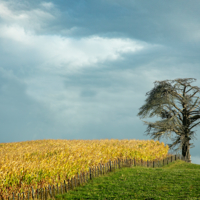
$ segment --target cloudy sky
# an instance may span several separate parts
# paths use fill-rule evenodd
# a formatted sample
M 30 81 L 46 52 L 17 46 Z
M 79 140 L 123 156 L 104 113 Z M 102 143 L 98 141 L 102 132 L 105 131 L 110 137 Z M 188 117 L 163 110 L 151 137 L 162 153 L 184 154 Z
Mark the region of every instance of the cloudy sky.
M 59 0 L 50 1 L 28 0 L 0 0 L 0 143 L 45 139 L 85 139 L 89 140 L 98 139 L 126 139 L 151 140 L 151 136 L 146 136 L 147 126 L 142 121 L 154 122 L 161 119 L 157 117 L 140 119 L 137 115 L 141 106 L 145 104 L 146 93 L 153 89 L 155 81 L 172 80 L 180 78 L 196 78 L 190 85 L 195 86 L 200 86 L 200 1 L 174 0 L 165 1 L 153 0 L 136 1 L 132 0 L 69 0 L 65 1 Z M 200 164 L 199 127 L 194 128 L 196 139 L 190 141 L 196 146 L 190 150 L 192 163 Z M 159 141 L 171 144 L 172 140 L 163 138 Z M 177 136 L 172 132 L 172 138 Z

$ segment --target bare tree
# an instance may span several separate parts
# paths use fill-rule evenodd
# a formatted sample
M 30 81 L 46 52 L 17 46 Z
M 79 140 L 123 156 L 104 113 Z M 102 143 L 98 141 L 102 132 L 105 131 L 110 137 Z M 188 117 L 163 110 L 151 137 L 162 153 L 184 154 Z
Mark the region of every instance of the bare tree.
M 191 140 L 194 133 L 191 129 L 198 125 L 200 122 L 194 124 L 200 117 L 200 110 L 199 106 L 200 104 L 199 97 L 193 96 L 198 92 L 200 92 L 200 88 L 196 86 L 192 86 L 187 82 L 190 80 L 197 80 L 192 78 L 186 79 L 176 79 L 171 82 L 178 82 L 173 86 L 168 82 L 171 80 L 161 81 L 154 81 L 155 87 L 149 92 L 145 94 L 150 96 L 146 100 L 146 104 L 141 107 L 139 112 L 137 116 L 142 116 L 143 119 L 152 109 L 152 112 L 149 117 L 152 117 L 156 115 L 162 118 L 163 120 L 153 123 L 142 121 L 146 124 L 148 124 L 147 133 L 148 136 L 152 127 L 156 131 L 150 134 L 155 137 L 153 139 L 158 138 L 159 141 L 161 136 L 168 137 L 173 140 L 173 144 L 168 144 L 170 149 L 171 149 L 178 144 L 180 144 L 179 147 L 174 151 L 182 150 L 182 156 L 187 162 L 191 162 L 190 157 L 190 145 L 189 141 Z M 172 130 L 177 135 L 175 139 L 171 138 L 171 134 Z M 181 106 L 180 109 L 175 103 L 176 99 Z M 198 97 L 194 103 L 191 97 Z M 187 94 L 191 90 L 195 92 L 191 95 Z M 190 89 L 186 92 L 186 87 L 190 87 Z M 182 94 L 180 94 L 176 91 L 182 91 Z M 181 85 L 184 88 L 180 89 Z M 199 108 L 196 110 L 194 109 Z

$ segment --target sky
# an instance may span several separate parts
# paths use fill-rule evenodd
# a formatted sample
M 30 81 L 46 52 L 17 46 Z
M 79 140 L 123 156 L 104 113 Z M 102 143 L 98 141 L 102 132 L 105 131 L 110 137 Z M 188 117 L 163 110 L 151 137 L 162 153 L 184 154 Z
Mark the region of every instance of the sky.
M 64 1 L 58 0 L 51 1 L 27 0 L 0 0 L 0 143 L 4 143 L 48 139 L 86 140 L 103 139 L 122 139 L 153 140 L 150 135 L 146 136 L 147 125 L 142 121 L 152 122 L 159 121 L 160 117 L 141 118 L 137 115 L 147 99 L 146 93 L 155 87 L 155 81 L 173 80 L 187 78 L 193 78 L 197 80 L 190 84 L 194 86 L 200 86 L 200 12 L 200 1 L 174 0 L 163 1 L 157 0 L 143 0 L 139 1 L 129 0 L 68 0 Z M 190 149 L 192 163 L 200 165 L 199 127 L 197 126 L 192 129 L 195 133 L 196 138 L 190 141 L 194 147 Z M 170 145 L 173 140 L 162 137 L 159 141 Z M 177 135 L 172 131 L 172 139 Z

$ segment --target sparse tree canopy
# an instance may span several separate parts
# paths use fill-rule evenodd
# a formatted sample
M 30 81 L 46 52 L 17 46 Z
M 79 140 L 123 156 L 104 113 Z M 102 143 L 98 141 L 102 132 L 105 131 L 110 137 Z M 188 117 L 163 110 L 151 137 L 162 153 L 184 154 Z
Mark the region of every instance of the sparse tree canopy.
M 173 140 L 173 144 L 168 144 L 170 149 L 178 144 L 180 144 L 176 151 L 182 150 L 182 156 L 190 163 L 190 145 L 189 141 L 191 140 L 194 133 L 191 129 L 198 125 L 200 122 L 195 123 L 200 117 L 200 110 L 199 106 L 200 104 L 199 97 L 193 96 L 198 92 L 200 92 L 200 88 L 196 86 L 191 86 L 187 81 L 197 80 L 192 78 L 186 79 L 176 79 L 171 82 L 178 82 L 173 86 L 168 82 L 171 80 L 161 81 L 155 81 L 154 84 L 158 82 L 155 87 L 149 92 L 145 94 L 150 96 L 146 100 L 146 104 L 141 107 L 139 112 L 137 116 L 142 116 L 143 119 L 152 109 L 152 112 L 149 117 L 158 116 L 162 118 L 163 120 L 153 123 L 142 121 L 146 124 L 148 124 L 147 135 L 149 135 L 152 127 L 156 130 L 150 135 L 155 137 L 153 139 L 159 138 L 157 139 L 160 140 L 160 137 L 165 135 L 166 137 L 168 136 L 171 140 L 171 132 L 173 131 L 178 136 Z M 190 90 L 195 92 L 191 95 L 187 94 Z M 196 97 L 197 99 L 193 102 L 192 98 Z M 175 104 L 178 104 L 182 107 L 180 108 Z M 180 93 L 176 92 L 178 91 L 183 91 Z M 183 88 L 179 87 L 183 86 Z M 186 92 L 186 88 L 188 89 Z M 187 88 L 190 87 L 190 89 Z M 177 100 L 177 102 L 174 101 Z

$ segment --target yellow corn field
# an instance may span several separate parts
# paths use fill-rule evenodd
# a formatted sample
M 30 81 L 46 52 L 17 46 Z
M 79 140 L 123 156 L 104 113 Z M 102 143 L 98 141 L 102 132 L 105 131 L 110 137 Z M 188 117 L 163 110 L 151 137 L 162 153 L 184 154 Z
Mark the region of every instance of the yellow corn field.
M 73 177 L 78 173 L 88 171 L 90 166 L 91 167 L 106 163 L 110 160 L 113 161 L 119 158 L 136 158 L 137 162 L 140 159 L 152 161 L 152 160 L 156 159 L 160 160 L 166 157 L 168 154 L 169 147 L 162 142 L 151 140 L 130 140 L 126 139 L 122 140 L 115 139 L 107 140 L 109 139 L 99 140 L 56 140 L 50 139 L 48 140 L 39 140 L 22 142 L 6 143 L 0 143 L 0 198 L 7 199 L 13 192 L 16 193 L 26 192 L 32 188 L 33 186 L 34 190 L 46 187 L 50 184 L 56 184 Z

